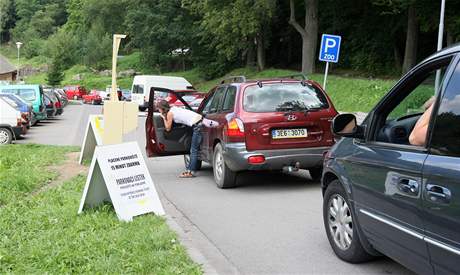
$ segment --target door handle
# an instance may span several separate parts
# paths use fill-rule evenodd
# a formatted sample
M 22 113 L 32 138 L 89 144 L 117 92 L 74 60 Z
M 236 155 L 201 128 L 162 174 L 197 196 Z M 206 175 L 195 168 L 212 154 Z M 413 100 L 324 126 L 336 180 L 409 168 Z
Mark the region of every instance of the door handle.
M 448 189 L 442 186 L 431 184 L 427 184 L 426 189 L 427 197 L 428 197 L 430 201 L 434 202 L 445 203 L 450 203 L 451 197 L 451 191 Z
M 408 193 L 412 195 L 418 195 L 419 191 L 419 184 L 417 180 L 405 178 L 401 178 L 398 182 L 398 186 L 399 190 L 405 193 Z

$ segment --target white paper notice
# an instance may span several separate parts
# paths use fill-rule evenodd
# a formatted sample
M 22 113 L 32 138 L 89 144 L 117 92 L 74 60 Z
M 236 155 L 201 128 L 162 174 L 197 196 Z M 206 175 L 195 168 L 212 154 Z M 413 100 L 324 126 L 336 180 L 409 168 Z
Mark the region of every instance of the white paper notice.
M 130 142 L 113 145 L 99 146 L 96 147 L 85 188 L 80 205 L 79 212 L 80 214 L 86 206 L 93 207 L 105 201 L 111 201 L 120 220 L 128 221 L 132 220 L 132 217 L 152 212 L 158 215 L 164 215 L 165 213 L 141 152 L 137 142 Z

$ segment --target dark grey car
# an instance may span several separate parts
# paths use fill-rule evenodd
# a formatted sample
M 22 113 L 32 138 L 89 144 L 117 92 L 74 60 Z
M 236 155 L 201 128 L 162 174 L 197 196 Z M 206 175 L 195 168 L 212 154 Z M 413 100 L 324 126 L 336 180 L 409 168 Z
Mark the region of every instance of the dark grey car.
M 323 217 L 328 239 L 336 255 L 347 262 L 363 262 L 383 253 L 416 272 L 422 274 L 459 274 L 458 264 L 460 260 L 460 46 L 456 45 L 433 55 L 422 62 L 405 75 L 373 109 L 361 125 L 356 125 L 356 118 L 350 114 L 343 114 L 336 117 L 333 123 L 334 133 L 343 137 L 325 156 L 322 184 L 324 198 L 323 203 Z M 435 100 L 425 137 L 425 146 L 410 145 L 409 137 L 416 123 L 424 112 L 423 103 L 433 96 Z M 439 89 L 435 80 L 439 73 Z

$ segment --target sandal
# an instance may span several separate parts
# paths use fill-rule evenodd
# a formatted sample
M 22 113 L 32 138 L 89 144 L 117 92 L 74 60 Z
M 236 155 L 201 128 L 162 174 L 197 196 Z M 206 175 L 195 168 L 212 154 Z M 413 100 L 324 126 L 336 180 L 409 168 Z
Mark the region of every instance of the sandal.
M 196 177 L 190 172 L 186 171 L 186 172 L 181 173 L 179 177 L 180 178 L 191 178 Z

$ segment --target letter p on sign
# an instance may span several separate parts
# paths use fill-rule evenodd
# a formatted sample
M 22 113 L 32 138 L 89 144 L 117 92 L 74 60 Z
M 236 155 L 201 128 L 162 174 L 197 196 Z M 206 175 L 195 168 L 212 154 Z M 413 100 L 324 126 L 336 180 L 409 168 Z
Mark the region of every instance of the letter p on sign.
M 340 46 L 341 38 L 340 36 L 324 34 L 322 36 L 321 44 L 321 48 L 319 58 L 320 61 L 330 62 L 337 63 L 339 58 Z

